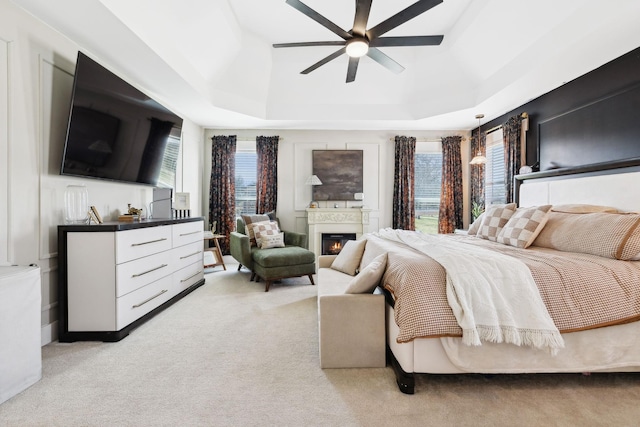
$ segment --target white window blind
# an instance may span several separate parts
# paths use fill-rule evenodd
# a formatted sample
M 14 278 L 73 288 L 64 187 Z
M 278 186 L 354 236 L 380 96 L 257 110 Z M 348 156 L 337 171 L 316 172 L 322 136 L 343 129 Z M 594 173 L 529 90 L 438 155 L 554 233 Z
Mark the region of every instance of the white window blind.
M 486 205 L 506 203 L 505 180 L 504 150 L 503 135 L 502 128 L 487 135 L 486 140 L 486 152 L 487 162 L 485 166 L 485 201 Z
M 416 220 L 416 229 L 425 233 L 436 234 L 438 229 L 438 217 L 440 202 L 442 171 L 442 163 L 441 142 L 430 141 L 432 142 L 419 142 L 416 144 L 415 165 L 415 182 L 414 205 Z
M 248 143 L 244 141 L 238 141 L 237 144 L 235 159 L 235 189 L 236 211 L 236 216 L 245 214 L 252 215 L 256 213 L 257 156 L 254 142 Z

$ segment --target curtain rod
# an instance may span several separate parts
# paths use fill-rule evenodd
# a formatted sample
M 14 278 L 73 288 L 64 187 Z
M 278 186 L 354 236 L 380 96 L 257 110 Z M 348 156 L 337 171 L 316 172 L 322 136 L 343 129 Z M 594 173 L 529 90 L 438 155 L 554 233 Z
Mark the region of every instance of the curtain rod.
M 485 132 L 485 135 L 487 135 L 491 133 L 500 129 L 502 129 L 503 125 L 499 125 L 490 129 Z
M 250 139 L 242 138 L 244 139 L 236 138 L 237 143 L 238 142 L 256 142 L 256 138 Z M 285 140 L 283 139 L 285 138 L 279 137 L 278 142 Z
M 441 142 L 443 137 L 437 137 L 440 139 L 416 139 L 416 142 Z M 395 137 L 393 138 L 389 138 L 390 143 L 391 142 L 395 142 Z M 468 140 L 464 137 L 462 137 L 461 141 L 465 141 Z M 460 136 L 458 135 L 451 135 L 454 136 Z

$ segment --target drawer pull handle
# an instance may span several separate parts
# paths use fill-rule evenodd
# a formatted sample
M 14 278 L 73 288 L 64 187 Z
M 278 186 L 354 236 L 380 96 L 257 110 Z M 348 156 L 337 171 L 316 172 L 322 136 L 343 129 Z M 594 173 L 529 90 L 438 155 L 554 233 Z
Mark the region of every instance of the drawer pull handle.
M 166 290 L 162 290 L 157 294 L 145 300 L 140 303 L 133 305 L 132 308 L 138 308 L 163 294 L 167 292 L 168 290 L 164 289 Z
M 136 278 L 152 272 L 168 266 L 168 264 L 163 264 L 159 266 L 143 272 L 142 273 L 134 274 L 133 273 L 132 278 Z
M 180 257 L 180 259 L 185 259 L 193 256 L 202 253 L 202 251 L 198 251 L 196 252 L 195 252 L 191 254 Z
M 183 279 L 179 282 L 182 283 L 186 282 L 190 280 L 194 277 L 202 273 L 204 271 L 202 270 L 201 270 L 196 273 L 192 275 L 185 279 Z
M 138 243 L 132 243 L 131 246 L 140 246 L 148 244 L 155 243 L 167 240 L 167 238 L 162 238 L 154 240 Z
M 186 236 L 199 233 L 202 231 L 193 231 L 195 232 L 184 233 L 180 234 L 180 237 Z

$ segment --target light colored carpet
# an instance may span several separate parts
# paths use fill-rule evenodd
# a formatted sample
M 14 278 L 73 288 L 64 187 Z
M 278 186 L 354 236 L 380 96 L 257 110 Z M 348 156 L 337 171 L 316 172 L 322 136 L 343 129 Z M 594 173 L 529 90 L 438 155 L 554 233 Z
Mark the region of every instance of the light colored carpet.
M 318 359 L 316 287 L 310 285 L 307 278 L 290 279 L 274 284 L 268 293 L 264 293 L 264 283 L 248 282 L 249 272 L 236 272 L 237 264 L 229 263 L 226 273 L 220 267 L 206 276 L 206 284 L 134 331 L 119 343 L 81 342 L 69 344 L 53 343 L 43 348 L 43 380 L 0 406 L 0 426 L 389 426 L 393 425 L 430 426 L 637 426 L 640 418 L 640 376 L 634 374 L 564 375 L 514 375 L 486 377 L 481 375 L 421 376 L 417 378 L 415 396 L 399 393 L 391 368 L 321 370 Z

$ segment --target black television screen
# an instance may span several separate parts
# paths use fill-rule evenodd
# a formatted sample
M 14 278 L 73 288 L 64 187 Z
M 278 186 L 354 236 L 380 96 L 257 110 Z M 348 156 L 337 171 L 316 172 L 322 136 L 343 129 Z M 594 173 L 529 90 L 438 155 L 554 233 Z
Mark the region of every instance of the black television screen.
M 79 51 L 76 66 L 71 107 L 61 170 L 61 174 L 144 184 L 159 187 L 174 187 L 175 174 L 181 139 L 182 119 L 93 60 Z

